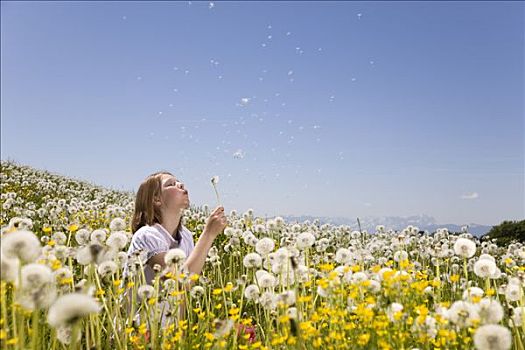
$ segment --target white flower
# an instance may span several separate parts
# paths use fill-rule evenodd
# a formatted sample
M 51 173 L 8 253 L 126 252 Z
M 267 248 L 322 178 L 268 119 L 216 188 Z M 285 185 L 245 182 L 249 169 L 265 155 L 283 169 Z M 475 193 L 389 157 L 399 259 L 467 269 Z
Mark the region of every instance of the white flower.
M 185 262 L 186 258 L 186 254 L 183 250 L 179 248 L 174 248 L 176 249 L 171 249 L 165 254 L 164 259 L 165 262 L 168 266 L 172 265 L 176 265 L 180 266 L 181 265 Z
M 26 265 L 22 267 L 21 272 L 21 281 L 17 279 L 17 287 L 28 290 L 36 290 L 44 287 L 50 284 L 54 284 L 54 276 L 52 270 L 48 266 L 40 264 L 35 263 L 31 263 Z
M 520 300 L 523 293 L 522 289 L 520 285 L 515 283 L 509 283 L 505 291 L 505 295 L 508 302 L 513 302 L 518 301 Z
M 498 325 L 484 325 L 477 329 L 474 335 L 474 344 L 477 350 L 507 350 L 511 348 L 512 342 L 512 336 L 510 331 L 505 327 Z
M 256 247 L 256 251 L 260 254 L 264 256 L 269 254 L 275 248 L 275 244 L 273 240 L 271 239 L 272 238 L 264 237 L 257 242 Z
M 292 319 L 297 319 L 298 315 L 298 311 L 296 307 L 291 307 L 287 309 L 286 315 Z
M 408 254 L 406 251 L 402 250 L 398 251 L 397 250 L 394 254 L 394 258 L 393 256 L 394 261 L 398 262 L 403 261 L 408 259 Z
M 197 285 L 192 288 L 190 292 L 190 296 L 193 298 L 197 298 L 205 294 L 205 289 L 201 286 Z
M 1 240 L 1 249 L 6 258 L 17 258 L 24 262 L 32 262 L 36 260 L 40 254 L 41 250 L 40 242 L 34 233 L 27 231 L 14 231 L 3 236 Z
M 246 286 L 244 293 L 245 298 L 249 300 L 255 300 L 259 297 L 260 291 L 258 286 L 254 284 L 253 284 Z
M 274 287 L 276 283 L 276 280 L 274 276 L 270 273 L 266 271 L 262 270 L 258 270 L 256 273 L 256 278 L 258 285 L 262 288 L 267 288 Z
M 494 262 L 496 262 L 494 257 L 488 254 L 482 254 L 479 256 L 479 260 L 486 259 L 490 260 Z
M 479 319 L 476 307 L 472 304 L 468 302 L 462 301 L 455 301 L 452 305 L 448 311 L 447 314 L 450 321 L 460 327 L 471 326 L 473 325 L 475 321 Z
M 497 324 L 502 320 L 504 315 L 504 311 L 499 301 L 487 298 L 483 298 L 477 305 L 478 309 L 478 313 L 480 317 L 482 324 Z
M 395 302 L 391 304 L 387 310 L 386 314 L 392 322 L 396 321 L 399 314 L 400 313 L 401 313 L 403 309 L 403 305 L 398 303 L 395 303 Z
M 90 235 L 90 232 L 86 229 L 79 229 L 75 234 L 75 239 L 79 245 L 84 245 L 88 244 Z
M 484 278 L 488 278 L 495 274 L 497 269 L 495 262 L 489 259 L 485 258 L 483 259 L 479 259 L 474 265 L 474 273 L 479 277 Z
M 14 282 L 17 278 L 19 266 L 19 260 L 17 259 L 13 259 L 7 258 L 4 254 L 0 254 L 1 262 L 1 267 L 0 271 L 1 277 L 2 280 L 10 282 Z
M 246 255 L 243 260 L 243 263 L 246 268 L 256 268 L 260 267 L 262 263 L 262 259 L 260 255 L 256 253 L 250 253 Z
M 296 303 L 296 298 L 295 291 L 291 290 L 287 290 L 289 291 L 285 291 L 278 295 L 278 301 L 290 306 Z
M 463 299 L 466 300 L 472 300 L 472 298 L 481 298 L 484 294 L 485 293 L 484 290 L 478 287 L 468 287 L 463 293 Z
M 92 243 L 102 244 L 106 239 L 107 237 L 107 235 L 105 231 L 101 229 L 97 229 L 92 232 L 90 236 L 91 242 Z
M 472 241 L 468 239 L 464 238 L 458 238 L 454 244 L 454 248 L 455 254 L 461 257 L 466 258 L 468 258 L 473 257 L 476 251 L 476 244 Z
M 512 326 L 514 326 L 519 327 L 521 324 L 522 326 L 523 315 L 525 312 L 525 307 L 523 306 L 518 306 L 514 308 L 513 307 L 513 311 L 511 319 L 513 321 L 511 322 L 508 323 Z M 512 325 L 512 322 L 514 323 L 514 325 Z
M 67 237 L 64 232 L 56 232 L 52 234 L 51 238 L 57 245 L 61 245 L 66 244 L 67 238 Z
M 312 246 L 315 242 L 315 238 L 313 234 L 309 232 L 303 232 L 298 235 L 296 239 L 296 245 L 298 249 L 303 250 Z
M 122 231 L 116 231 L 111 234 L 107 240 L 106 245 L 117 250 L 121 250 L 122 249 L 127 245 L 128 241 L 128 237 L 126 233 Z
M 346 264 L 350 262 L 352 258 L 352 254 L 349 249 L 344 248 L 340 248 L 336 251 L 335 260 L 335 261 L 341 264 Z
M 78 293 L 71 293 L 59 297 L 49 309 L 47 320 L 49 324 L 53 327 L 66 326 L 74 323 L 81 318 L 93 313 L 97 313 L 100 311 L 100 307 L 96 300 L 90 296 Z
M 263 308 L 271 310 L 276 308 L 277 304 L 277 298 L 273 292 L 268 291 L 263 293 L 262 294 L 259 298 L 259 302 Z
M 98 267 L 97 269 L 98 273 L 101 277 L 103 277 L 115 274 L 118 268 L 118 266 L 114 261 L 110 260 L 108 261 L 102 262 Z
M 155 290 L 153 286 L 149 285 L 143 285 L 138 288 L 137 294 L 139 297 L 139 298 L 143 300 L 148 299 L 154 296 L 155 294 Z
M 63 344 L 68 345 L 71 343 L 72 331 L 72 327 L 70 326 L 59 326 L 56 331 L 56 336 L 59 341 Z M 81 332 L 77 332 L 77 342 L 80 340 L 82 335 Z
M 121 231 L 125 230 L 126 226 L 126 221 L 121 218 L 115 218 L 111 221 L 110 226 L 111 233 L 112 232 Z

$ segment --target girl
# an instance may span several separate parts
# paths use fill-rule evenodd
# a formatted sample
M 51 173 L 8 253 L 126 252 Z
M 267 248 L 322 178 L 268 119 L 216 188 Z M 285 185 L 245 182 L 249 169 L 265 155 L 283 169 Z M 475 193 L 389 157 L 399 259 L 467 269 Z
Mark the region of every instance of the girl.
M 188 192 L 182 182 L 178 180 L 170 172 L 157 172 L 147 177 L 140 186 L 136 195 L 135 210 L 132 219 L 132 227 L 133 237 L 128 251 L 128 255 L 138 250 L 146 251 L 146 263 L 144 270 L 147 284 L 151 284 L 154 277 L 153 266 L 157 264 L 165 268 L 164 256 L 169 249 L 179 248 L 185 251 L 187 258 L 182 268 L 192 274 L 200 274 L 209 250 L 218 234 L 223 231 L 227 223 L 223 206 L 217 207 L 208 218 L 203 232 L 195 246 L 194 244 L 192 234 L 181 222 L 183 211 L 188 208 L 190 203 Z

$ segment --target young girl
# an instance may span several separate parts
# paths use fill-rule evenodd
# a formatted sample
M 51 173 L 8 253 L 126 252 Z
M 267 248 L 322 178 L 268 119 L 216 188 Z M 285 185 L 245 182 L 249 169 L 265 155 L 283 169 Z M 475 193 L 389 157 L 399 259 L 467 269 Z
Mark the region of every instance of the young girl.
M 218 234 L 222 232 L 226 226 L 227 220 L 222 206 L 217 207 L 208 218 L 203 232 L 195 246 L 192 234 L 181 222 L 183 211 L 188 208 L 190 203 L 188 192 L 182 182 L 168 172 L 157 172 L 147 177 L 140 186 L 136 195 L 135 210 L 132 219 L 132 229 L 133 235 L 129 249 L 128 254 L 141 250 L 146 252 L 146 263 L 144 270 L 147 284 L 151 284 L 154 277 L 153 266 L 157 264 L 165 268 L 164 256 L 169 249 L 179 248 L 185 251 L 187 258 L 182 268 L 192 274 L 200 274 L 209 250 Z

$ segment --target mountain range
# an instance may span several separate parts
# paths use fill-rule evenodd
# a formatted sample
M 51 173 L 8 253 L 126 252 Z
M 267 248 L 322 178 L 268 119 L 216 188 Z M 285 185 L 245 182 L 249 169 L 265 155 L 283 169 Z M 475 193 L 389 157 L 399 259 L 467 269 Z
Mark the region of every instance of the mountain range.
M 410 225 L 418 227 L 422 231 L 434 232 L 439 228 L 446 228 L 451 232 L 461 232 L 462 226 L 468 226 L 468 232 L 477 237 L 482 236 L 491 230 L 493 226 L 482 225 L 473 223 L 458 225 L 460 224 L 444 224 L 438 223 L 434 217 L 422 214 L 424 215 L 414 215 L 405 217 L 393 216 L 371 216 L 359 218 L 361 229 L 366 230 L 369 232 L 375 232 L 376 225 L 384 225 L 386 230 L 391 230 L 400 231 Z M 339 217 L 317 217 L 305 215 L 301 216 L 296 216 L 290 215 L 282 217 L 288 222 L 302 222 L 307 220 L 311 221 L 318 219 L 321 224 L 328 223 L 335 225 L 347 225 L 355 229 L 359 229 L 357 221 L 357 218 Z

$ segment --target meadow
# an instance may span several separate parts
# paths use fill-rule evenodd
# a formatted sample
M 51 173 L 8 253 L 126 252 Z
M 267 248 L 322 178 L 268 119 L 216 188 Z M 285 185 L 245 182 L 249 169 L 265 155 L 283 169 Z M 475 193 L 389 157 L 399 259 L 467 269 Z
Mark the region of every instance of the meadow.
M 153 285 L 144 284 L 144 254 L 127 255 L 127 248 L 131 237 L 130 218 L 133 211 L 134 194 L 106 189 L 95 185 L 8 162 L 1 162 L 1 295 L 0 344 L 3 349 L 405 349 L 525 349 L 525 245 L 516 242 L 500 247 L 491 238 L 479 240 L 467 232 L 452 233 L 443 228 L 432 234 L 422 234 L 417 227 L 410 226 L 400 231 L 390 231 L 379 225 L 374 232 L 361 231 L 356 227 L 321 224 L 317 221 L 289 223 L 278 217 L 264 220 L 251 210 L 241 213 L 232 210 L 228 216 L 228 226 L 210 251 L 202 275 L 190 275 L 181 269 L 185 257 L 182 251 L 175 249 L 167 254 L 167 269 L 158 271 Z M 212 208 L 203 206 L 188 208 L 183 218 L 184 225 L 193 232 L 196 241 Z

